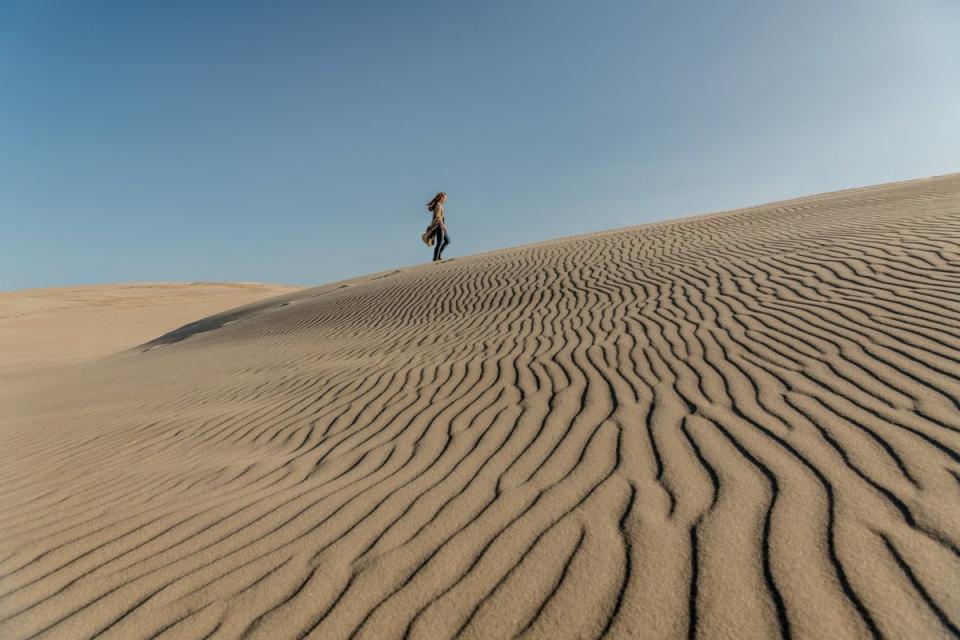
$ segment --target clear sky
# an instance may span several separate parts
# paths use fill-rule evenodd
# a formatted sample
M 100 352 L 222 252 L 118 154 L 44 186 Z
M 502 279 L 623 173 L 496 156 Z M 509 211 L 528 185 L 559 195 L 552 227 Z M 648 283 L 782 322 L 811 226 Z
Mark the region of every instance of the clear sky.
M 854 186 L 960 171 L 960 2 L 949 0 L 528 1 L 186 1 L 5 0 L 0 6 L 0 290 L 84 283 L 171 280 L 244 280 L 315 284 L 429 260 L 429 251 L 418 239 L 429 218 L 423 204 L 439 189 L 449 192 L 450 257 L 539 240 Z

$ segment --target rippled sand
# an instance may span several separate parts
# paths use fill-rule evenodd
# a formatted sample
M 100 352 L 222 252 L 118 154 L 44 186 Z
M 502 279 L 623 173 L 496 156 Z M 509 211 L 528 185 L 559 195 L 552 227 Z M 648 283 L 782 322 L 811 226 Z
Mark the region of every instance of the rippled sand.
M 0 637 L 7 638 L 561 638 L 932 638 L 957 636 L 960 615 L 960 175 L 815 196 L 742 210 L 511 249 L 295 292 L 189 325 L 131 351 L 18 379 L 0 393 Z

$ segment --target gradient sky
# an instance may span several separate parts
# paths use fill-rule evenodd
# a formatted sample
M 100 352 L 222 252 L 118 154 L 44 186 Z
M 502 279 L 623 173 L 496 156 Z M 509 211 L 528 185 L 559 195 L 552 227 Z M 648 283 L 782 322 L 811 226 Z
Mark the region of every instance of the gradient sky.
M 658 1 L 618 0 L 316 2 L 4 0 L 0 13 L 0 289 L 127 281 L 235 280 L 314 284 L 428 260 L 430 251 L 418 239 L 429 218 L 423 204 L 439 189 L 449 192 L 450 257 L 539 240 L 861 185 L 960 171 L 960 4 L 955 0 Z

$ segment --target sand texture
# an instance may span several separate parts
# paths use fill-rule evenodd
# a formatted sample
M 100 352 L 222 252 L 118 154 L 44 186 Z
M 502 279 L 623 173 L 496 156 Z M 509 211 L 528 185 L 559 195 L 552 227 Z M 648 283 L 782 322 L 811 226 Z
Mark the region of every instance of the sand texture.
M 392 272 L 293 293 L 190 325 L 135 349 L 91 363 L 62 367 L 0 391 L 0 638 L 515 638 L 956 638 L 960 612 L 960 175 L 807 197 L 731 212 L 544 243 Z

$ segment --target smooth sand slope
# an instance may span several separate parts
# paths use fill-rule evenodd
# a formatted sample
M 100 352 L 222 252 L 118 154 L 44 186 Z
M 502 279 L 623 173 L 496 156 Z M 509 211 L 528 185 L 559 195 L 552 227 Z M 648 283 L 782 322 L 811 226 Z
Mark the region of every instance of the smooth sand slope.
M 96 364 L 65 367 L 0 395 L 0 638 L 20 638 L 547 638 L 933 638 L 958 636 L 960 606 L 960 175 L 817 196 L 727 213 L 506 250 L 294 293 L 202 322 Z
M 0 292 L 0 372 L 71 362 L 106 355 L 138 344 L 196 319 L 255 301 L 300 289 L 296 287 L 255 283 L 212 283 L 197 282 L 99 285 Z

